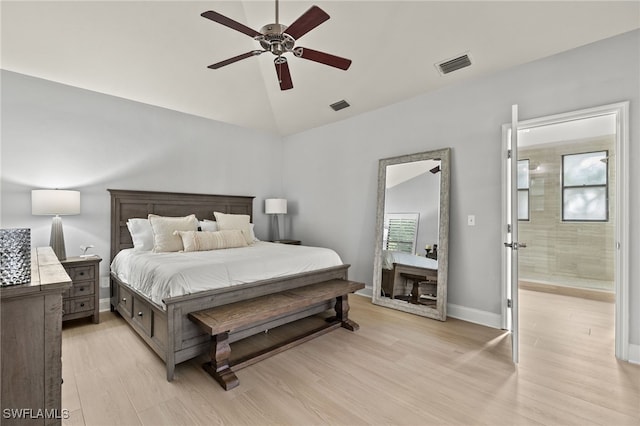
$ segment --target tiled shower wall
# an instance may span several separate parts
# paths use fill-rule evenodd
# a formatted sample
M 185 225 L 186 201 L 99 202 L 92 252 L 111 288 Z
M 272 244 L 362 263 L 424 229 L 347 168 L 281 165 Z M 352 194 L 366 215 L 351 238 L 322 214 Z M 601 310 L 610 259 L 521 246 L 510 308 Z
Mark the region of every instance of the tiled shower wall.
M 615 165 L 614 156 L 615 142 L 614 135 L 595 139 L 559 143 L 529 148 L 519 148 L 519 159 L 530 159 L 530 221 L 519 221 L 519 241 L 527 243 L 527 247 L 519 252 L 519 271 L 521 280 L 534 282 L 610 291 L 614 291 L 615 195 Z M 611 159 L 608 163 L 609 169 L 608 199 L 609 217 L 608 222 L 562 222 L 562 191 L 561 187 L 562 155 L 607 150 Z

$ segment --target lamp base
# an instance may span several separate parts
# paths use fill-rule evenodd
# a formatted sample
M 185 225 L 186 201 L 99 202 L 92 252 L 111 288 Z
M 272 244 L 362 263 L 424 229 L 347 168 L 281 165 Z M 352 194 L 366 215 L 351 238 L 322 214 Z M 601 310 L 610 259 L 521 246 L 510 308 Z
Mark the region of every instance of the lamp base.
M 50 238 L 50 245 L 59 260 L 66 260 L 66 254 L 64 238 L 62 221 L 61 217 L 57 215 L 53 217 Z
M 268 238 L 272 241 L 277 241 L 281 239 L 279 228 L 279 224 L 278 215 L 276 214 L 271 214 L 270 238 Z

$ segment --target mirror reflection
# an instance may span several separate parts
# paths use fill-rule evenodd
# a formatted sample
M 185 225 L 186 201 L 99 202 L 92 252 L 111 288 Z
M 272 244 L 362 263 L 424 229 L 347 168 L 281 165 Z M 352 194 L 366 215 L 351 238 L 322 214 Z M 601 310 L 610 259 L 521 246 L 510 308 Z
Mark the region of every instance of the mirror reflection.
M 440 150 L 380 160 L 378 191 L 378 210 L 373 302 L 379 304 L 442 320 L 446 319 L 446 282 L 448 217 L 449 149 Z

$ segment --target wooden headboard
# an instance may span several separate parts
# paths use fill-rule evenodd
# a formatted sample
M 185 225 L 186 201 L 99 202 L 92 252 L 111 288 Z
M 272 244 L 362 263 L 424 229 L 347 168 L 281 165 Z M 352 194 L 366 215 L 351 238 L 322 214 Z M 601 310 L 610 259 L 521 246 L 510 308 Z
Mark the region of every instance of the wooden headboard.
M 126 223 L 129 218 L 147 218 L 149 213 L 164 216 L 185 216 L 191 214 L 195 214 L 199 220 L 215 220 L 213 212 L 216 211 L 229 214 L 246 214 L 252 218 L 253 196 L 237 196 L 179 193 L 108 189 L 111 195 L 111 261 L 120 250 L 133 247 L 132 241 Z

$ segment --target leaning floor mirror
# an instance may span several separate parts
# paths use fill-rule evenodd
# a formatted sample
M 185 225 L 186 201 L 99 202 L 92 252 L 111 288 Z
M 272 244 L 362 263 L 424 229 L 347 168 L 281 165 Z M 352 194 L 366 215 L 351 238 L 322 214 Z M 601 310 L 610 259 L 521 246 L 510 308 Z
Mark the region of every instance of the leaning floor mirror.
M 448 255 L 450 164 L 450 148 L 379 160 L 377 217 L 376 224 L 376 240 L 373 281 L 373 303 L 443 321 L 446 320 Z

